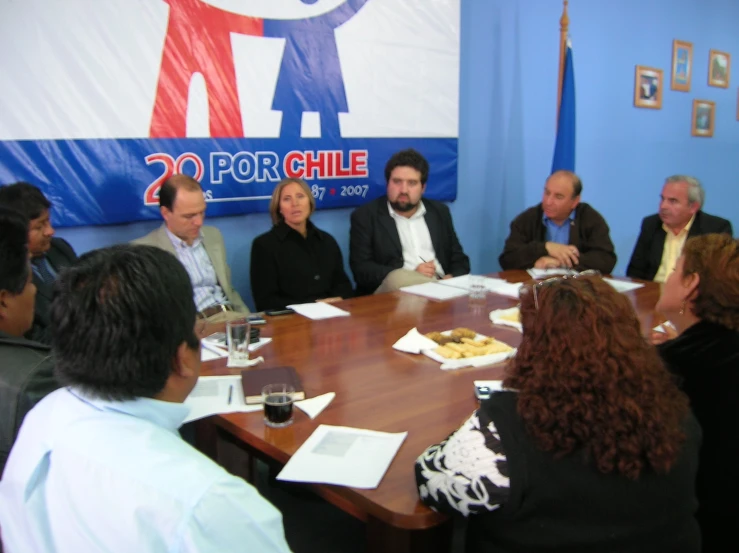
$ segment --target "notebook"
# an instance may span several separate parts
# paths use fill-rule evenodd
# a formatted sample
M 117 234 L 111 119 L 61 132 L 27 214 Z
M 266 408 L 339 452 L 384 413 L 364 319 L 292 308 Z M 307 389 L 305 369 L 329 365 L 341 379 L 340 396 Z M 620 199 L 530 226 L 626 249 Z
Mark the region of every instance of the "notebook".
M 300 400 L 305 399 L 305 395 L 302 383 L 298 374 L 294 367 L 290 366 L 280 366 L 276 367 L 271 367 L 246 369 L 241 372 L 242 385 L 246 404 L 255 404 L 262 403 L 262 389 L 269 384 L 278 384 L 283 383 L 292 385 L 295 390 L 294 400 Z

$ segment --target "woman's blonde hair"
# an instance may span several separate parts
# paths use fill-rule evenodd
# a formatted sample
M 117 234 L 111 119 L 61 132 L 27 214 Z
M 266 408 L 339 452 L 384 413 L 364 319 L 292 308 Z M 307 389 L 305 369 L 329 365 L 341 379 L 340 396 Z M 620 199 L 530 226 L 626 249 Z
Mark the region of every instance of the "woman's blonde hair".
M 278 183 L 273 192 L 269 208 L 269 210 L 274 226 L 285 220 L 283 216 L 280 212 L 280 199 L 282 191 L 286 186 L 293 183 L 299 185 L 303 191 L 307 194 L 310 205 L 310 210 L 309 217 L 315 210 L 315 199 L 308 185 L 303 179 L 295 178 L 286 178 Z

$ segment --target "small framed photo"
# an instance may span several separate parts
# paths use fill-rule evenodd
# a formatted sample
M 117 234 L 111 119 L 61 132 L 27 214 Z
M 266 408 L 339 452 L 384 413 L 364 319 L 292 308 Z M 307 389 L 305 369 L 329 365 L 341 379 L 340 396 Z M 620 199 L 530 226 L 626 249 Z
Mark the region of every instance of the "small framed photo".
M 636 66 L 634 96 L 634 105 L 637 107 L 657 109 L 662 109 L 663 70 L 644 66 Z
M 707 100 L 702 100 L 694 99 L 693 103 L 691 132 L 692 136 L 703 137 L 712 137 L 714 133 L 715 113 L 715 102 Z
M 690 92 L 691 84 L 693 47 L 692 43 L 678 40 L 673 40 L 672 64 L 671 73 L 671 90 Z
M 730 55 L 731 54 L 714 50 L 710 50 L 709 61 L 709 74 L 708 85 L 717 87 L 728 88 L 730 81 Z

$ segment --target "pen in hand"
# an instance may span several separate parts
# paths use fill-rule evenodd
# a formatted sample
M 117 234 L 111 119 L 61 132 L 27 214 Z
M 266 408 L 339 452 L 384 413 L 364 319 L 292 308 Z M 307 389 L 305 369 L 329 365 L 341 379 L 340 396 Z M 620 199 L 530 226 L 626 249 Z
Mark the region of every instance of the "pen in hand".
M 230 385 L 229 388 L 227 403 L 229 405 L 231 405 L 232 401 L 233 389 L 233 385 Z
M 444 275 L 439 273 L 438 268 L 434 262 L 434 268 L 435 266 L 434 272 L 435 270 L 435 274 L 434 276 L 438 279 L 443 279 L 444 277 Z M 427 263 L 429 262 L 419 256 L 419 258 L 423 263 Z

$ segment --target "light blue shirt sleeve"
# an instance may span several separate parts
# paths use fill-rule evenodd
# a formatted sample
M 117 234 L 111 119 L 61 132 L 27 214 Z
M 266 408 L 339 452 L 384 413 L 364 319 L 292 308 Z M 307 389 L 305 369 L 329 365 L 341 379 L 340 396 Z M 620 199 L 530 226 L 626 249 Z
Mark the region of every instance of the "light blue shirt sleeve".
M 182 532 L 182 553 L 291 553 L 284 536 L 281 513 L 265 499 L 252 487 L 239 478 L 229 476 L 214 483 L 193 508 L 192 516 L 185 522 L 186 526 Z

